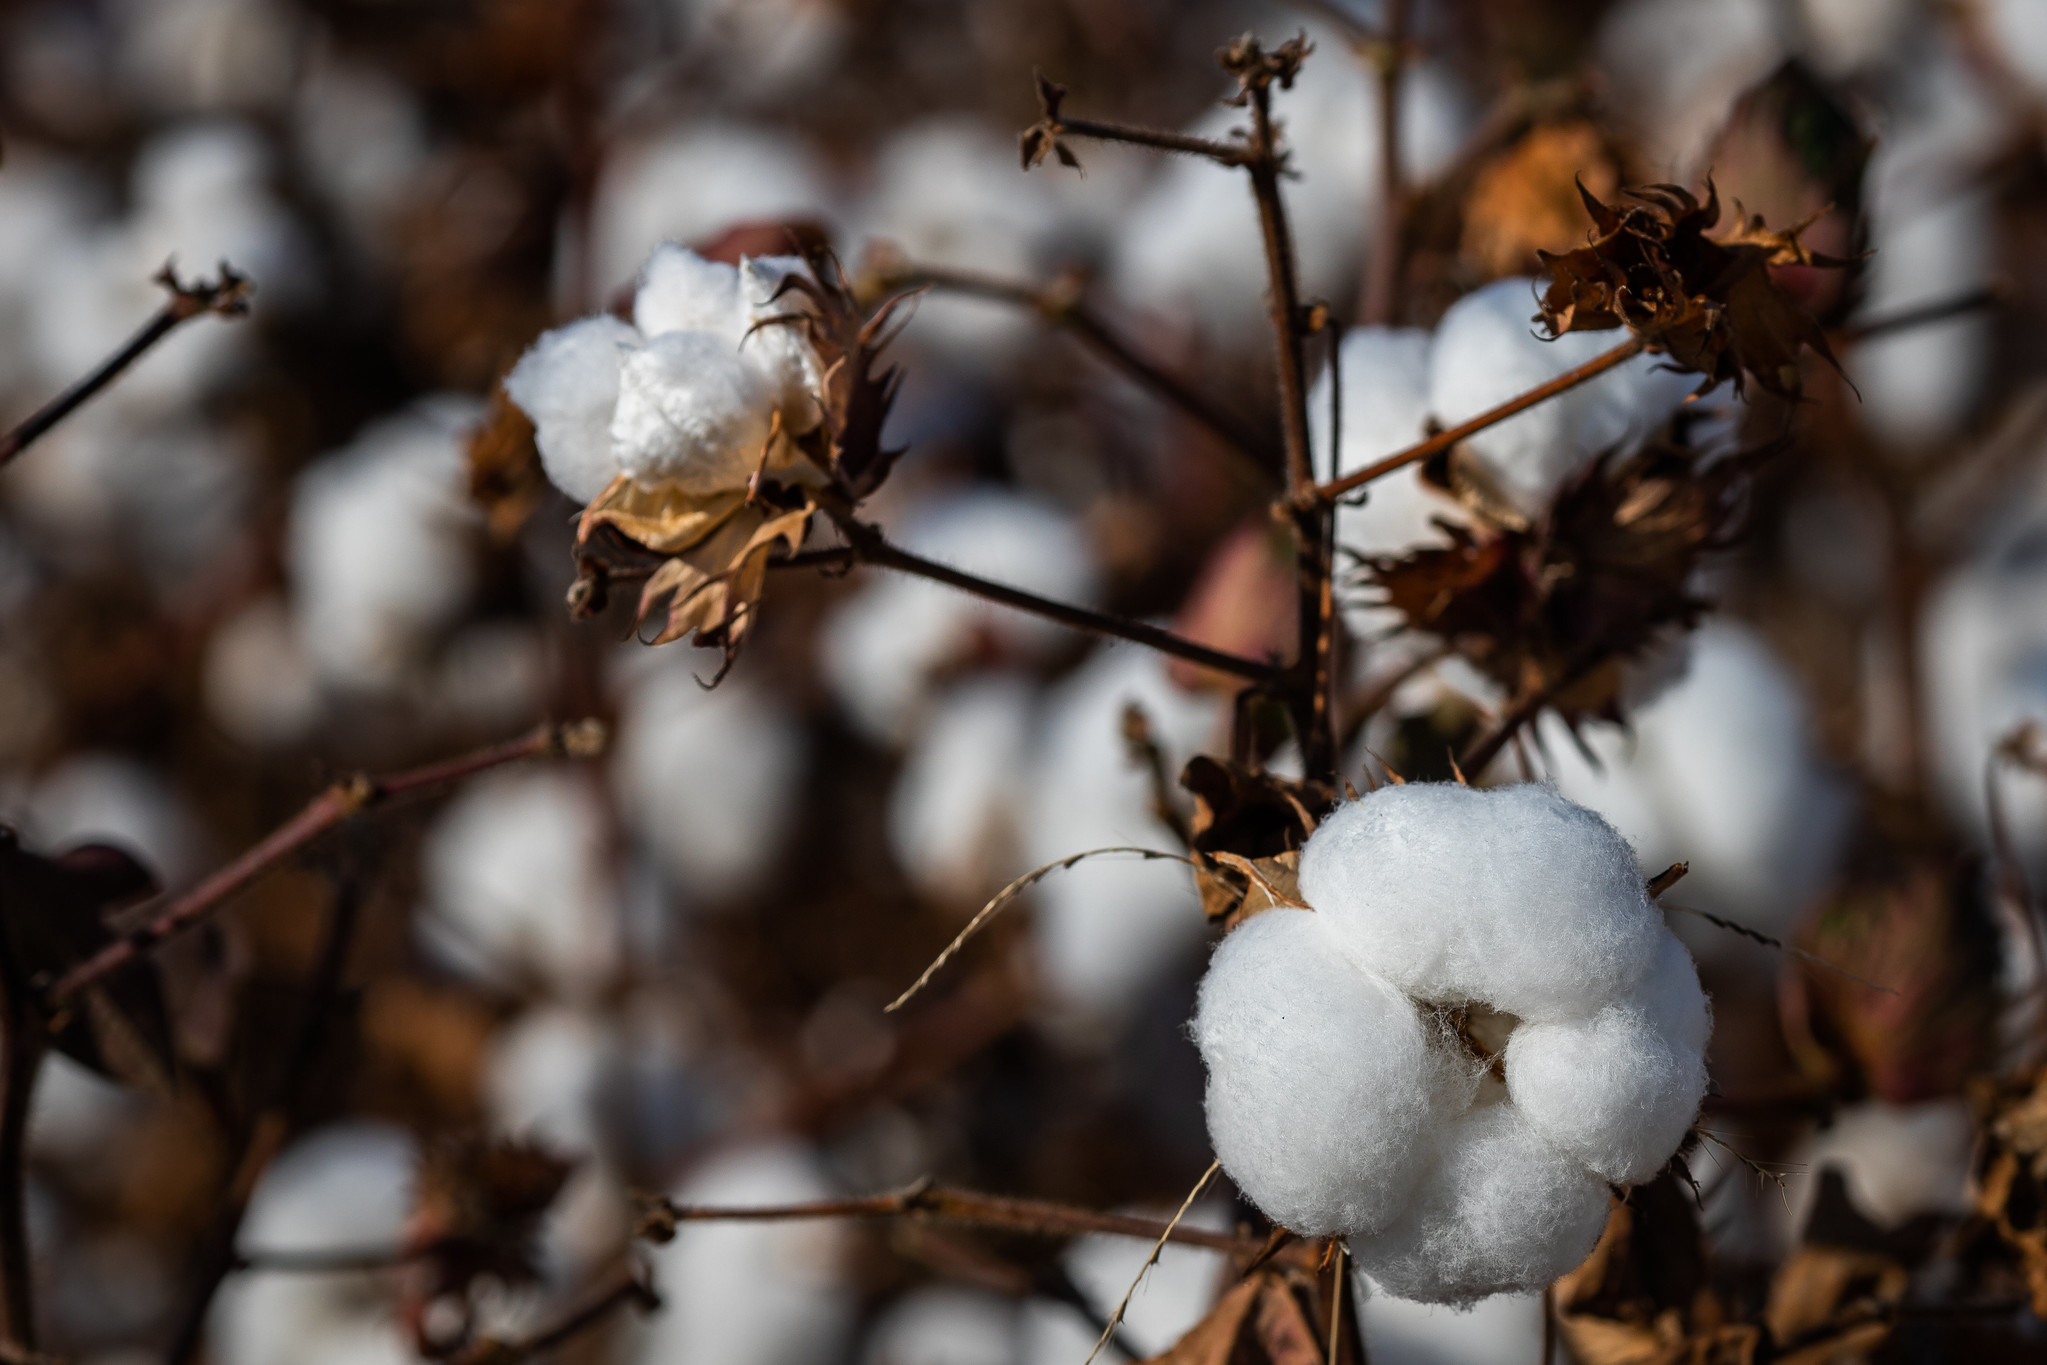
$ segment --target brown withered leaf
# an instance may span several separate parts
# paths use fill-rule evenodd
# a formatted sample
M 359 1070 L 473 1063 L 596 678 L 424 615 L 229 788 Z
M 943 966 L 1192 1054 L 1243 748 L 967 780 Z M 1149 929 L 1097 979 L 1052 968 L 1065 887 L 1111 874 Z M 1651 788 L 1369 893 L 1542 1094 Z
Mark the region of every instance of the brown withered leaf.
M 1152 1359 L 1151 1365 L 1323 1365 L 1326 1353 L 1317 1329 L 1285 1275 L 1262 1270 L 1242 1280 L 1219 1299 L 1213 1308 L 1170 1349 Z
M 1529 272 L 1539 250 L 1558 247 L 1582 236 L 1589 222 L 1577 188 L 1581 179 L 1596 196 L 1611 196 L 1619 186 L 1620 175 L 1616 158 L 1597 126 L 1586 119 L 1537 125 L 1480 171 L 1465 202 L 1459 255 L 1475 276 L 1489 279 Z
M 1796 1250 L 1781 1266 L 1773 1280 L 1762 1317 L 1777 1348 L 1776 1365 L 1826 1365 L 1830 1362 L 1862 1359 L 1888 1337 L 1893 1327 L 1889 1310 L 1902 1300 L 1911 1278 L 1903 1267 L 1886 1257 L 1840 1248 L 1809 1244 Z
M 2047 1314 L 2047 1067 L 2000 1085 L 1987 1085 L 1977 1107 L 1985 1116 L 1978 1162 L 1977 1212 L 1992 1224 L 2000 1240 L 2015 1253 L 2036 1315 Z
M 470 497 L 484 509 L 488 533 L 497 544 L 510 543 L 546 493 L 549 485 L 536 448 L 533 422 L 505 395 L 501 384 L 493 387 L 490 405 L 483 419 L 471 431 L 465 444 Z
M 1775 232 L 1737 206 L 1733 228 L 1718 240 L 1706 234 L 1721 222 L 1718 192 L 1709 178 L 1704 204 L 1682 186 L 1658 184 L 1622 192 L 1627 203 L 1607 204 L 1580 185 L 1581 198 L 1595 225 L 1587 245 L 1559 254 L 1537 253 L 1551 280 L 1540 301 L 1539 318 L 1553 334 L 1627 327 L 1681 368 L 1703 375 L 1701 391 L 1727 380 L 1740 392 L 1747 377 L 1782 397 L 1800 393 L 1799 352 L 1808 347 L 1839 370 L 1820 324 L 1770 273 L 1778 267 L 1842 267 L 1852 262 L 1809 250 L 1799 239 L 1807 223 Z
M 401 1300 L 401 1315 L 418 1340 L 425 1342 L 426 1310 L 439 1298 L 467 1295 L 474 1282 L 485 1277 L 512 1288 L 538 1279 L 537 1242 L 540 1224 L 577 1165 L 529 1142 L 471 1136 L 443 1137 L 428 1147 L 422 1159 L 416 1196 L 407 1229 L 407 1245 L 422 1256 L 419 1274 L 412 1277 Z M 431 1345 L 441 1351 L 456 1343 L 436 1340 Z
M 1190 847 L 1197 857 L 1196 881 L 1207 917 L 1230 924 L 1278 904 L 1300 904 L 1296 874 L 1298 851 L 1317 825 L 1313 812 L 1333 805 L 1335 794 L 1318 784 L 1294 783 L 1265 771 L 1199 754 L 1181 771 L 1180 784 L 1195 797 L 1195 812 L 1188 826 Z
M 1558 1329 L 1573 1358 L 1587 1365 L 1675 1365 L 1679 1362 L 1749 1365 L 1761 1335 L 1755 1326 L 1732 1321 L 1708 1282 L 1705 1248 L 1689 1193 L 1667 1172 L 1614 1206 L 1604 1235 L 1590 1257 L 1554 1286 Z

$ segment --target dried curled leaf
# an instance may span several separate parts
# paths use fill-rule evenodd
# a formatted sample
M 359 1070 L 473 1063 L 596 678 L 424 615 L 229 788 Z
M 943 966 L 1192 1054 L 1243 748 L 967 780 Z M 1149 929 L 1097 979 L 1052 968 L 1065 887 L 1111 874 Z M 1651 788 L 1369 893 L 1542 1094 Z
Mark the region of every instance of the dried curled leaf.
M 1197 858 L 1196 880 L 1206 916 L 1231 925 L 1277 905 L 1301 906 L 1297 878 L 1298 852 L 1317 824 L 1310 810 L 1326 808 L 1334 802 L 1334 793 L 1203 755 L 1195 757 L 1184 768 L 1179 783 L 1195 797 L 1195 813 L 1189 824 L 1190 846 Z
M 1613 194 L 1620 180 L 1615 157 L 1597 126 L 1588 120 L 1574 119 L 1537 126 L 1479 172 L 1464 205 L 1459 256 L 1476 277 L 1488 279 L 1527 273 L 1540 250 L 1578 238 L 1589 222 L 1578 189 L 1581 176 L 1596 194 Z
M 2016 1256 L 2035 1315 L 2047 1313 L 2047 1069 L 2041 1069 L 2007 1084 L 1989 1089 L 1979 1107 L 1986 1112 L 1979 1163 L 1977 1210 L 1994 1228 L 1998 1237 Z
M 501 383 L 493 386 L 490 406 L 481 422 L 471 432 L 465 445 L 470 497 L 484 509 L 489 535 L 498 544 L 510 543 L 548 490 L 548 480 L 535 445 L 535 428 L 530 418 L 505 394 Z
M 1622 192 L 1627 204 L 1606 204 L 1579 184 L 1581 199 L 1596 224 L 1587 245 L 1560 254 L 1536 253 L 1552 279 L 1541 299 L 1539 318 L 1553 335 L 1626 326 L 1682 368 L 1702 375 L 1701 391 L 1727 380 L 1740 392 L 1746 375 L 1774 394 L 1795 398 L 1800 391 L 1799 352 L 1808 347 L 1839 370 L 1820 324 L 1771 274 L 1772 267 L 1841 267 L 1851 262 L 1808 250 L 1798 238 L 1810 221 L 1775 233 L 1736 206 L 1736 222 L 1722 238 L 1708 237 L 1722 216 L 1717 191 L 1709 178 L 1705 204 L 1679 185 L 1660 184 Z
M 1315 1324 L 1319 1319 L 1302 1306 L 1302 1296 L 1279 1271 L 1260 1271 L 1238 1282 L 1174 1347 L 1154 1358 L 1150 1365 L 1324 1365 L 1326 1353 Z
M 1556 1283 L 1557 1327 L 1573 1358 L 1587 1365 L 1676 1365 L 1680 1362 L 1719 1365 L 1750 1365 L 1763 1335 L 1756 1325 L 1735 1321 L 1709 1285 L 1705 1246 L 1688 1194 L 1668 1172 L 1615 1205 L 1606 1230 L 1590 1258 Z

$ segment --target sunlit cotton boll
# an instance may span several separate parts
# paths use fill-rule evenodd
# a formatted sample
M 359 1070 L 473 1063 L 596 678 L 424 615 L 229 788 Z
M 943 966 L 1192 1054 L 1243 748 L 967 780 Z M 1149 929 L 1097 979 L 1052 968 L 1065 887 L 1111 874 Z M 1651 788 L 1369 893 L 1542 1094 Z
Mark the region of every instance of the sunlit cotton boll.
M 880 571 L 826 622 L 821 641 L 824 671 L 844 709 L 869 736 L 882 743 L 902 743 L 916 723 L 936 678 L 948 671 L 977 664 L 1037 662 L 1074 637 L 1067 628 L 928 580 Z M 966 572 L 1062 602 L 1091 607 L 1100 591 L 1097 558 L 1080 524 L 1043 500 L 985 486 L 924 506 L 905 520 L 893 538 L 910 551 Z
M 921 890 L 941 902 L 962 902 L 986 895 L 1014 859 L 1019 781 L 1028 766 L 1030 742 L 1036 715 L 1036 689 L 1024 678 L 995 675 L 962 683 L 943 699 L 912 741 L 890 799 L 888 828 L 891 851 Z
M 1175 1243 L 1166 1245 L 1131 1299 L 1118 1335 L 1149 1354 L 1163 1353 L 1205 1315 L 1223 1284 L 1228 1262 L 1220 1251 Z M 1097 1235 L 1078 1237 L 1064 1256 L 1065 1270 L 1096 1312 L 1106 1320 L 1131 1287 L 1151 1250 L 1143 1239 Z M 1228 1206 L 1213 1200 L 1204 1200 L 1188 1210 L 1181 1225 L 1212 1232 L 1228 1231 L 1231 1221 Z M 1133 1210 L 1159 1219 L 1172 1216 L 1170 1207 Z
M 252 1197 L 236 1244 L 245 1251 L 319 1253 L 338 1247 L 386 1247 L 400 1241 L 415 1185 L 416 1153 L 411 1139 L 400 1130 L 379 1124 L 350 1123 L 317 1130 L 288 1147 L 266 1170 Z M 313 1274 L 242 1274 L 227 1279 L 209 1317 L 209 1353 L 224 1365 L 361 1365 L 371 1361 L 398 1365 L 414 1357 L 393 1316 L 388 1278 L 373 1272 L 354 1271 Z
M 804 1365 L 839 1358 L 853 1326 L 857 1302 L 846 1279 L 847 1231 L 842 1222 L 821 1221 L 684 1223 L 671 1243 L 652 1252 L 653 1273 L 664 1297 L 664 1310 L 646 1320 L 630 1358 L 637 1365 L 661 1365 L 681 1361 L 716 1361 L 723 1365 Z M 790 1139 L 773 1139 L 716 1153 L 697 1167 L 673 1197 L 680 1204 L 734 1207 L 795 1203 L 830 1197 L 834 1192 L 814 1153 Z
M 608 867 L 604 818 L 598 796 L 584 775 L 571 771 L 538 769 L 491 774 L 470 785 L 437 817 L 421 855 L 426 912 L 416 920 L 425 946 L 451 970 L 505 987 L 536 980 L 567 997 L 582 998 L 600 989 L 616 967 L 619 915 Z
M 314 463 L 294 487 L 286 541 L 286 561 L 301 639 L 323 681 L 338 688 L 385 689 L 395 686 L 427 655 L 469 600 L 473 582 L 472 546 L 478 513 L 468 499 L 461 437 L 475 409 L 466 399 L 428 401 L 367 427 L 349 446 Z

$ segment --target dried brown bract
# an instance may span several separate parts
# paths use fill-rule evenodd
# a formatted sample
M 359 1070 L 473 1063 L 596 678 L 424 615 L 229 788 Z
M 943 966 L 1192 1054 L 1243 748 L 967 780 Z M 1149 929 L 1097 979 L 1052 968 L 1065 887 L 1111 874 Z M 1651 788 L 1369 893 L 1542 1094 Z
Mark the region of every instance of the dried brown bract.
M 466 449 L 470 497 L 483 508 L 491 540 L 503 544 L 512 540 L 550 487 L 536 448 L 534 424 L 505 394 L 501 386 L 494 388 L 489 410 L 467 438 Z
M 1659 184 L 1622 192 L 1633 203 L 1607 204 L 1580 185 L 1580 195 L 1596 226 L 1586 245 L 1561 254 L 1536 253 L 1552 279 L 1541 300 L 1539 318 L 1553 334 L 1627 327 L 1682 368 L 1704 375 L 1701 391 L 1728 380 L 1740 391 L 1747 376 L 1779 396 L 1796 397 L 1801 389 L 1799 349 L 1806 346 L 1839 369 L 1819 322 L 1770 274 L 1773 266 L 1840 267 L 1851 262 L 1811 251 L 1798 240 L 1809 221 L 1775 233 L 1736 205 L 1736 221 L 1721 237 L 1707 236 L 1722 217 L 1717 191 L 1710 180 L 1705 203 L 1679 185 Z
M 486 1277 L 509 1287 L 532 1283 L 538 1276 L 536 1241 L 540 1224 L 576 1165 L 532 1143 L 470 1136 L 445 1140 L 429 1147 L 422 1162 L 417 1196 L 409 1230 L 410 1244 L 423 1254 L 422 1273 L 410 1323 L 426 1354 L 443 1354 L 462 1345 L 467 1331 L 455 1340 L 429 1340 L 424 1320 L 425 1307 L 443 1298 L 465 1299 L 473 1283 Z

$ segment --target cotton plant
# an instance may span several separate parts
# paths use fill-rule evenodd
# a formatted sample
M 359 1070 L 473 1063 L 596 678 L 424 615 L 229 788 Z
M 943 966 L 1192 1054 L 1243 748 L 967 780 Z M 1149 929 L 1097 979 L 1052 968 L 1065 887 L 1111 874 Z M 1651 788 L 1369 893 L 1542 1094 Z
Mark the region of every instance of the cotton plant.
M 1303 1235 L 1343 1237 L 1359 1269 L 1396 1297 L 1456 1304 L 1543 1287 L 1587 1256 L 1606 1224 L 1611 1186 L 1644 1183 L 1663 1169 L 1686 1136 L 1705 1090 L 1709 1012 L 1690 957 L 1649 901 L 1634 853 L 1611 825 L 1540 784 L 1481 789 L 1448 784 L 1386 786 L 1329 814 L 1300 852 L 1298 904 L 1258 912 L 1223 940 L 1201 985 L 1192 1031 L 1210 1073 L 1206 1103 L 1210 1135 L 1223 1169 L 1267 1217 Z

